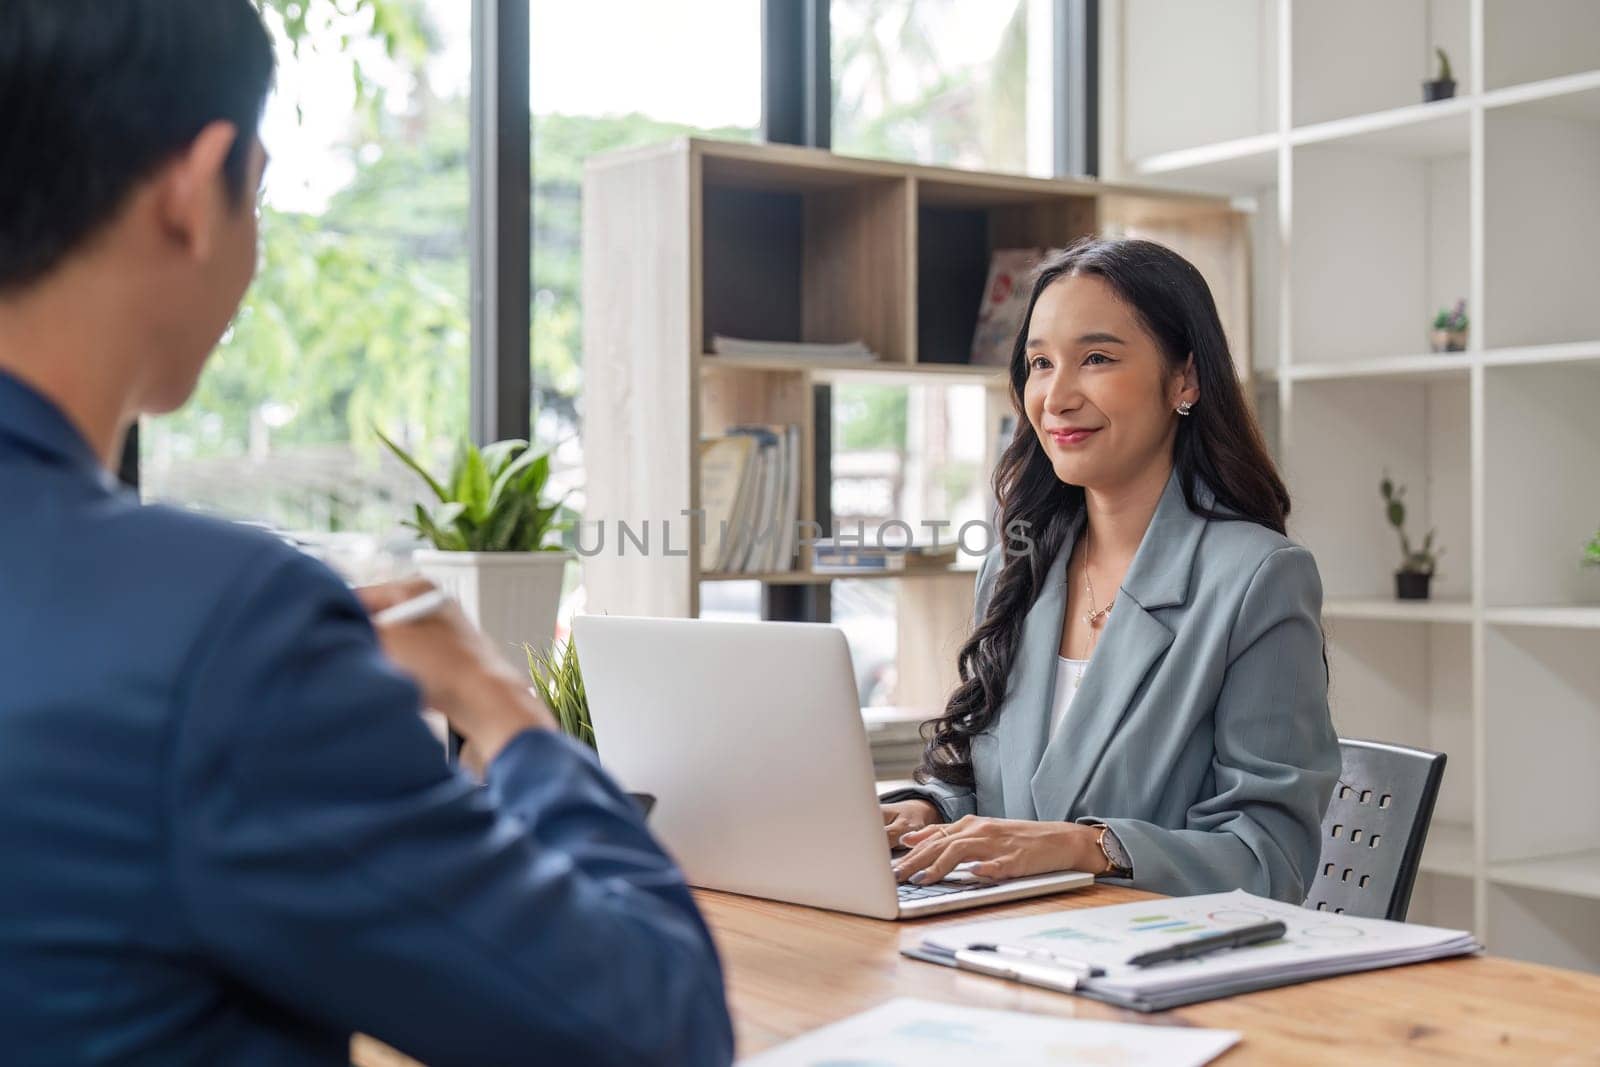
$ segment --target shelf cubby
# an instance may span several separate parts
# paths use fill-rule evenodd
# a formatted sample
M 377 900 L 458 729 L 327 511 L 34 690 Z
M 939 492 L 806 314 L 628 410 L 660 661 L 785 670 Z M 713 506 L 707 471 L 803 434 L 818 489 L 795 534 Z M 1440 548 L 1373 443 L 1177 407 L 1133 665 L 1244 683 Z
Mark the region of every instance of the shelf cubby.
M 1600 204 L 1594 192 L 1600 188 L 1600 84 L 1589 89 L 1488 108 L 1485 114 L 1485 196 L 1494 207 L 1485 214 L 1486 306 L 1483 311 L 1485 347 L 1500 348 L 1600 341 L 1600 302 L 1593 297 L 1593 249 L 1600 245 Z
M 1543 864 L 1575 870 L 1590 869 L 1588 895 L 1600 895 L 1600 775 L 1594 774 L 1594 756 L 1600 749 L 1600 647 L 1592 631 L 1489 626 L 1486 635 L 1485 704 L 1498 712 L 1489 716 L 1486 738 L 1487 859 L 1491 873 L 1532 882 L 1528 874 Z
M 1600 971 L 1600 900 L 1491 881 L 1487 889 L 1487 914 L 1491 933 L 1489 947 L 1496 954 L 1549 965 L 1591 971 Z
M 1137 0 L 1124 6 L 1122 33 L 1141 44 L 1125 58 L 1125 152 L 1130 158 L 1141 159 L 1198 146 L 1230 142 L 1276 130 L 1278 106 L 1278 0 Z
M 1484 0 L 1485 44 L 1484 71 L 1485 89 L 1492 90 L 1600 69 L 1600 7 L 1591 0 L 1540 0 L 1533 8 L 1524 0 Z
M 1422 83 L 1436 75 L 1435 47 L 1442 47 L 1451 56 L 1459 93 L 1469 92 L 1470 0 L 1347 0 L 1334 4 L 1298 0 L 1292 4 L 1291 33 L 1292 122 L 1295 128 L 1351 116 L 1377 113 L 1422 101 Z
M 939 366 L 968 364 L 993 251 L 1011 248 L 1058 249 L 1097 231 L 1097 206 L 1095 197 L 1063 192 L 1047 183 L 1018 181 L 989 185 L 920 179 L 915 182 L 916 220 L 916 363 Z
M 1425 869 L 1459 875 L 1473 872 L 1473 734 L 1470 625 L 1333 619 L 1325 620 L 1330 674 L 1329 704 L 1339 736 L 1382 740 L 1450 754 L 1434 815 L 1434 829 L 1424 853 Z
M 1458 607 L 1471 597 L 1470 390 L 1466 378 L 1448 377 L 1427 382 L 1352 379 L 1295 383 L 1286 434 L 1286 474 L 1293 503 L 1289 532 L 1315 553 L 1328 602 L 1391 603 L 1395 618 Z M 1406 486 L 1407 532 L 1415 546 L 1432 527 L 1446 552 L 1433 582 L 1434 602 L 1394 602 L 1393 572 L 1400 560 L 1399 538 L 1387 521 L 1379 488 L 1385 472 L 1398 484 Z
M 896 177 L 841 168 L 803 172 L 741 160 L 732 166 L 707 160 L 702 188 L 702 351 L 710 352 L 716 335 L 775 341 L 834 343 L 862 340 L 883 362 L 908 362 L 912 342 L 905 312 L 910 292 L 910 190 L 907 182 Z
M 1468 116 L 1462 113 L 1410 128 L 1402 138 L 1393 129 L 1297 146 L 1293 149 L 1292 364 L 1308 364 L 1370 360 L 1427 353 L 1433 312 L 1468 296 L 1470 276 Z
M 1485 368 L 1485 499 L 1494 503 L 1485 513 L 1485 550 L 1496 563 L 1485 574 L 1485 600 L 1490 609 L 1546 609 L 1545 622 L 1556 621 L 1563 608 L 1574 623 L 1600 613 L 1600 570 L 1581 565 L 1582 550 L 1600 522 L 1600 505 L 1594 492 L 1600 467 L 1600 362 Z M 1537 610 L 1523 616 L 1537 623 L 1541 618 Z

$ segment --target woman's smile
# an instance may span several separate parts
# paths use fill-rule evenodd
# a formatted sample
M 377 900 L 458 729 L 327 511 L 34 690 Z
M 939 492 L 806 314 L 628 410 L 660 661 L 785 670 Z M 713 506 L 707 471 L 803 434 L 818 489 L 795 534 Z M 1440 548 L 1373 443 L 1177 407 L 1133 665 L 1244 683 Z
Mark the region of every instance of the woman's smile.
M 1075 448 L 1084 444 L 1089 441 L 1099 428 L 1083 428 L 1067 427 L 1047 431 L 1051 439 L 1058 447 L 1067 448 Z

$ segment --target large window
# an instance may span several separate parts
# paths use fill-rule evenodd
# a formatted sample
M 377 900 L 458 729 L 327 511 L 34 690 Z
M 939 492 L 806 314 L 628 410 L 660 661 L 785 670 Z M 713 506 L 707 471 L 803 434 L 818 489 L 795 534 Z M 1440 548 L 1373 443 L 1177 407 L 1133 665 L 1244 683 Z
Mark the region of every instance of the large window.
M 472 337 L 470 161 L 474 4 L 466 0 L 259 0 L 279 45 L 280 72 L 261 133 L 271 155 L 261 221 L 263 250 L 258 277 L 188 407 L 142 426 L 139 473 L 146 496 L 289 532 L 357 580 L 380 579 L 401 569 L 414 539 L 400 524 L 419 494 L 418 480 L 383 451 L 373 430 L 381 429 L 439 466 L 469 432 Z M 581 192 L 584 161 L 592 154 L 689 135 L 757 141 L 761 135 L 763 0 L 587 0 L 502 0 L 528 3 L 532 174 L 531 282 L 532 436 L 555 455 L 554 485 L 582 510 Z M 963 166 L 1048 172 L 1050 156 L 1048 41 L 1053 0 L 832 0 L 833 143 L 837 150 Z M 919 515 L 972 510 L 983 476 L 967 453 L 937 461 L 917 450 L 922 428 L 956 417 L 943 392 L 841 395 L 838 509 L 871 519 L 887 507 Z M 565 609 L 582 608 L 581 589 Z
M 279 45 L 280 70 L 261 133 L 270 156 L 261 221 L 262 252 L 257 278 L 188 405 L 175 415 L 146 421 L 141 432 L 141 481 L 146 497 L 262 523 L 293 534 L 357 579 L 381 577 L 410 540 L 399 526 L 418 490 L 416 479 L 380 450 L 374 426 L 440 462 L 467 432 L 469 355 L 469 121 L 471 4 L 456 0 L 266 0 L 265 14 Z
M 1050 98 L 1049 4 L 1031 0 L 831 0 L 831 55 L 834 91 L 832 147 L 843 153 L 970 168 L 1048 174 L 1052 165 Z
M 698 0 L 693 4 L 662 3 L 657 0 L 532 0 L 530 15 L 530 72 L 533 119 L 533 433 L 539 444 L 554 450 L 553 484 L 572 493 L 570 503 L 582 508 L 581 196 L 583 163 L 591 154 L 689 135 L 751 141 L 760 138 L 761 86 L 761 8 L 757 0 Z M 583 606 L 581 587 L 564 600 L 562 620 Z

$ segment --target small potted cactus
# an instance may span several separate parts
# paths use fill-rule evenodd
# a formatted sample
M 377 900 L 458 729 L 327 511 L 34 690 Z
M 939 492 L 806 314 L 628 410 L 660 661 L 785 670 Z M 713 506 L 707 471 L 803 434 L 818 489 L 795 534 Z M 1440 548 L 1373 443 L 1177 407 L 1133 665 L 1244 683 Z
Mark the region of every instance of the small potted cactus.
M 1443 553 L 1443 548 L 1434 549 L 1435 531 L 1430 529 L 1420 547 L 1413 549 L 1405 530 L 1406 511 L 1404 503 L 1405 487 L 1395 485 L 1386 472 L 1380 486 L 1389 523 L 1395 527 L 1401 544 L 1402 560 L 1395 574 L 1397 599 L 1406 600 L 1429 600 L 1431 579 L 1435 573 L 1438 559 Z
M 1455 95 L 1456 84 L 1447 53 L 1441 48 L 1434 48 L 1440 64 L 1436 78 L 1423 82 L 1424 103 L 1451 98 Z
M 1467 346 L 1469 323 L 1465 310 L 1466 302 L 1462 299 L 1452 308 L 1439 310 L 1434 320 L 1430 337 L 1432 351 L 1436 353 L 1465 351 Z

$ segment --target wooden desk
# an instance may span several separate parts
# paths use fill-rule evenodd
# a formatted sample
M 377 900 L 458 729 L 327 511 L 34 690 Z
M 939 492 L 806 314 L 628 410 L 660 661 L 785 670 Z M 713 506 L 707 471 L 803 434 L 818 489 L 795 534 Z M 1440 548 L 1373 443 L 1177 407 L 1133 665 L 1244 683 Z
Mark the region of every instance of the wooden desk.
M 1475 1062 L 1600 1064 L 1600 977 L 1490 957 L 1461 958 L 1323 980 L 1147 1015 L 900 957 L 900 938 L 920 938 L 932 925 L 1154 898 L 1153 894 L 1115 887 L 1099 886 L 1049 899 L 905 923 L 890 923 L 706 891 L 695 893 L 722 951 L 739 1050 L 743 1057 L 902 995 L 978 1006 L 1079 1018 L 1238 1030 L 1243 1040 L 1219 1062 L 1234 1064 L 1334 1064 Z

